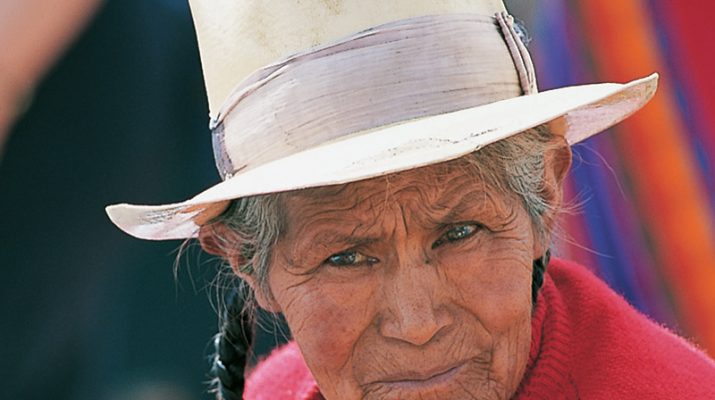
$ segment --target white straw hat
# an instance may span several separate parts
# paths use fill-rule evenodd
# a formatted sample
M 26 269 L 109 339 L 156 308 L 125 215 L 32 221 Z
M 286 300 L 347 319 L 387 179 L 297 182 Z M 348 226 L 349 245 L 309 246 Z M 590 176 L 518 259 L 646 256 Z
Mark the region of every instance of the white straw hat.
M 533 64 L 513 25 L 513 20 L 500 0 L 283 0 L 279 4 L 258 0 L 191 0 L 211 111 L 211 125 L 216 162 L 223 181 L 182 203 L 155 206 L 121 204 L 107 207 L 108 216 L 119 228 L 138 238 L 158 240 L 196 237 L 200 226 L 223 212 L 233 198 L 356 181 L 458 158 L 504 138 L 545 123 L 573 145 L 623 120 L 648 102 L 657 88 L 657 73 L 625 84 L 609 83 L 573 86 L 538 93 Z

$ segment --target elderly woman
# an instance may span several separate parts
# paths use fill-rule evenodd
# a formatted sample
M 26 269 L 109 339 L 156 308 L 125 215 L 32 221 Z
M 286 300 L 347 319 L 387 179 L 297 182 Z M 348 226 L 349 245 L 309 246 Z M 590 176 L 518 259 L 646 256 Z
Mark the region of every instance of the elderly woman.
M 294 341 L 276 350 L 250 373 L 243 396 L 249 399 L 637 399 L 715 398 L 715 363 L 691 345 L 644 317 L 578 264 L 549 258 L 549 243 L 562 203 L 562 183 L 571 163 L 571 145 L 613 125 L 643 106 L 655 92 L 656 75 L 626 84 L 597 84 L 538 92 L 532 63 L 512 19 L 498 0 L 440 1 L 284 1 L 279 8 L 260 1 L 192 1 L 207 82 L 216 162 L 224 181 L 183 203 L 164 206 L 115 205 L 107 209 L 115 224 L 136 237 L 155 240 L 198 237 L 204 249 L 225 259 L 261 308 L 285 316 Z M 217 357 L 220 398 L 241 398 L 241 316 L 229 312 Z

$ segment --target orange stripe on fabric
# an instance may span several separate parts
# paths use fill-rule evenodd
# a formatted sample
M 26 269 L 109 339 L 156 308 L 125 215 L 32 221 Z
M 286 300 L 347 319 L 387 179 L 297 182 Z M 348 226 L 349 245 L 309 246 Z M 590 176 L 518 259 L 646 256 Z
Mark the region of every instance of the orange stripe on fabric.
M 632 173 L 637 200 L 646 220 L 647 228 L 652 235 L 654 251 L 663 262 L 663 273 L 670 280 L 676 294 L 676 303 L 683 317 L 684 325 L 711 354 L 715 354 L 715 232 L 707 216 L 708 206 L 703 186 L 684 138 L 684 126 L 677 111 L 677 107 L 667 76 L 662 76 L 659 92 L 648 106 L 623 123 L 621 132 L 616 136 L 626 165 Z M 585 0 L 581 4 L 583 19 L 590 34 L 596 65 L 606 80 L 625 81 L 648 74 L 654 70 L 665 71 L 655 38 L 655 33 L 647 17 L 645 6 L 641 1 L 619 1 Z

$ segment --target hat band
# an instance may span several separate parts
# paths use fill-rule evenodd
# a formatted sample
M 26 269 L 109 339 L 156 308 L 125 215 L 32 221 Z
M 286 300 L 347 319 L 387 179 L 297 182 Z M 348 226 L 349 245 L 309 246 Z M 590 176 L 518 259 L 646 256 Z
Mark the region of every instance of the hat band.
M 234 89 L 211 124 L 215 157 L 218 170 L 224 180 L 236 173 L 353 134 L 409 120 L 456 111 L 536 92 L 535 73 L 528 53 L 514 31 L 512 17 L 500 12 L 495 17 L 467 14 L 434 15 L 393 22 L 361 32 L 334 43 L 308 50 L 256 71 Z

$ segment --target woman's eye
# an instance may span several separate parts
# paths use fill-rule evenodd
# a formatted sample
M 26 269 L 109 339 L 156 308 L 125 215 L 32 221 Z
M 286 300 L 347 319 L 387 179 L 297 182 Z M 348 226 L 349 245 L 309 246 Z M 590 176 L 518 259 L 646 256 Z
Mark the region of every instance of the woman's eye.
M 368 265 L 368 266 L 377 263 L 378 260 L 372 257 L 369 257 L 363 254 L 353 250 L 333 254 L 325 260 L 325 263 L 331 266 L 340 267 L 344 267 Z
M 469 237 L 479 230 L 480 226 L 474 223 L 464 224 L 456 226 L 452 228 L 443 234 L 438 240 L 433 243 L 432 247 L 433 249 L 447 243 L 457 242 L 464 239 Z

